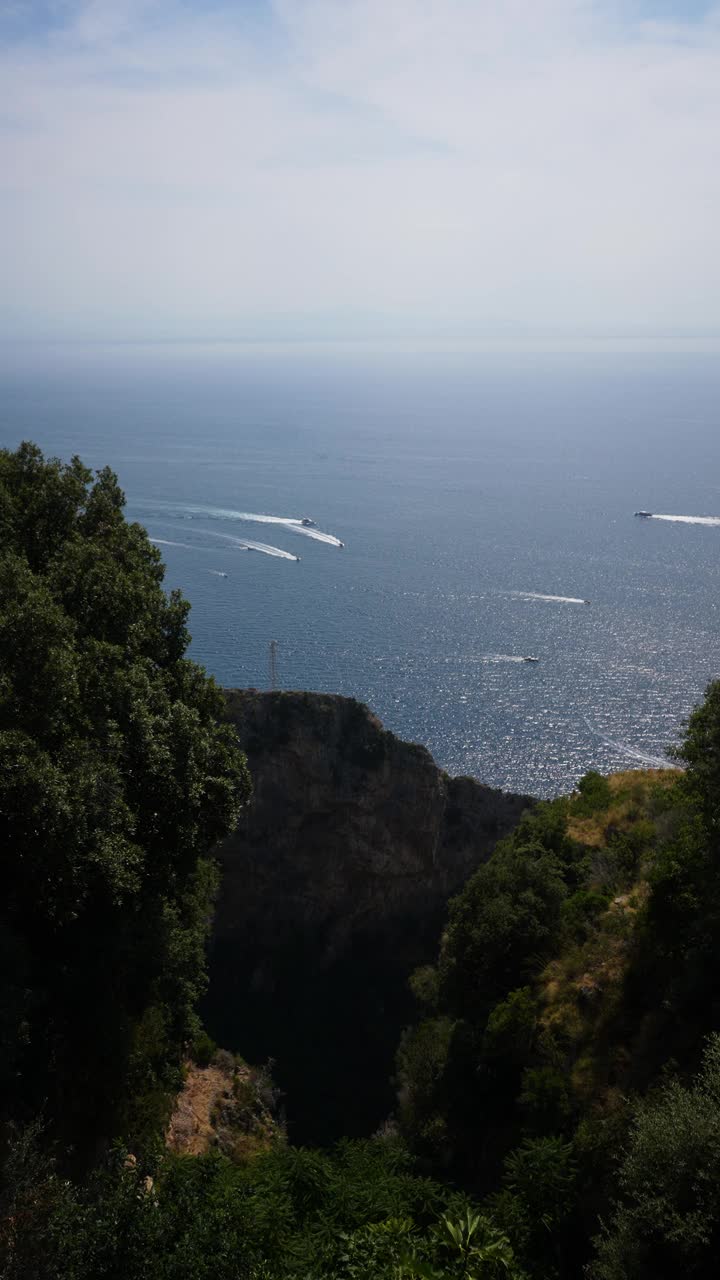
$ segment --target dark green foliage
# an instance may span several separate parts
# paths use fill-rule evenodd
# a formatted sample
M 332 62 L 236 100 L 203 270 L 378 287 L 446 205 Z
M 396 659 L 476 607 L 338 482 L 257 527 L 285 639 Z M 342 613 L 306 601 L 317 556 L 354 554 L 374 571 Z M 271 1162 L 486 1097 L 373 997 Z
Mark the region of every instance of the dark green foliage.
M 678 781 L 619 778 L 613 785 L 596 773 L 585 776 L 575 797 L 538 806 L 497 849 L 450 906 L 436 970 L 419 971 L 412 984 L 420 1000 L 435 1016 L 405 1032 L 398 1057 L 401 1130 L 416 1150 L 488 1196 L 489 1212 L 511 1241 L 527 1273 L 538 1280 L 578 1275 L 588 1258 L 589 1237 L 608 1213 L 618 1159 L 632 1109 L 626 1094 L 646 1091 L 669 1058 L 692 1069 L 704 1032 L 720 1023 L 720 980 L 716 961 L 720 937 L 720 840 L 713 832 L 714 799 L 704 791 L 716 782 L 705 758 L 716 737 L 708 707 L 720 717 L 720 701 L 710 689 L 707 706 L 691 718 L 686 748 L 687 775 Z M 621 1270 L 626 1218 L 621 1217 L 602 1257 L 618 1259 L 608 1278 L 635 1274 Z M 713 1242 L 720 1214 L 713 1198 L 702 1230 Z M 652 1253 L 653 1266 L 638 1275 L 663 1275 L 659 1254 Z M 668 1164 L 665 1174 L 670 1189 L 674 1180 Z
M 689 1089 L 674 1080 L 638 1106 L 620 1173 L 621 1198 L 611 1222 L 600 1243 L 599 1259 L 592 1269 L 593 1280 L 663 1280 L 682 1275 L 698 1280 L 716 1278 L 720 1244 L 720 1036 L 714 1035 L 709 1042 L 697 1081 Z
M 689 719 L 687 732 L 682 745 L 676 752 L 676 756 L 686 767 L 685 784 L 687 792 L 698 804 L 706 825 L 710 842 L 716 847 L 720 839 L 720 681 L 714 681 L 708 686 L 704 700 L 693 712 Z
M 561 918 L 563 930 L 569 938 L 579 941 L 586 937 L 589 929 L 598 916 L 606 910 L 611 900 L 608 893 L 585 889 L 580 889 L 562 904 Z
M 578 790 L 580 797 L 580 802 L 576 807 L 576 812 L 581 816 L 590 816 L 608 807 L 611 797 L 610 787 L 607 778 L 595 771 L 590 771 L 578 782 Z
M 686 772 L 678 786 L 673 822 L 668 823 L 668 837 L 655 858 L 649 877 L 652 889 L 634 991 L 635 996 L 643 983 L 653 982 L 662 1006 L 655 1021 L 655 1054 L 661 1060 L 672 1056 L 683 1069 L 698 1066 L 698 1047 L 704 1036 L 720 1026 L 720 970 L 716 961 L 720 944 L 720 804 L 718 797 L 718 744 L 720 740 L 720 682 L 715 682 L 708 687 L 705 701 L 690 717 L 685 742 L 676 755 L 687 763 Z
M 201 1067 L 207 1067 L 212 1061 L 217 1051 L 218 1047 L 214 1040 L 202 1029 L 194 1038 L 190 1046 L 190 1055 L 195 1064 Z
M 517 1101 L 522 1112 L 526 1126 L 533 1131 L 543 1133 L 565 1130 L 572 1108 L 567 1075 L 554 1066 L 546 1063 L 536 1066 L 526 1068 L 522 1076 L 520 1090 Z
M 394 1140 L 342 1143 L 332 1152 L 323 1153 L 302 1149 L 279 1149 L 240 1168 L 218 1154 L 200 1158 L 162 1158 L 148 1182 L 146 1171 L 120 1151 L 81 1189 L 60 1180 L 48 1162 L 38 1162 L 30 1136 L 18 1149 L 11 1187 L 7 1184 L 0 1230 L 0 1274 L 8 1280 L 188 1280 L 278 1280 L 313 1277 L 329 1280 L 398 1280 L 398 1276 L 450 1278 L 479 1274 L 490 1279 L 524 1280 L 506 1236 L 491 1220 L 472 1211 L 463 1197 L 416 1174 L 406 1151 Z M 19 1215 L 24 1219 L 24 1231 L 15 1229 Z
M 437 1010 L 437 1015 L 405 1033 L 397 1058 L 401 1128 L 415 1148 L 465 1177 L 479 1178 L 484 1186 L 490 1184 L 506 1151 L 519 1136 L 523 1124 L 546 1126 L 547 1099 L 532 1118 L 529 1102 L 522 1117 L 517 1109 L 522 1072 L 532 1053 L 537 1021 L 536 1001 L 528 983 L 560 944 L 562 911 L 569 885 L 574 886 L 578 873 L 578 848 L 566 835 L 566 803 L 542 804 L 523 818 L 512 836 L 498 844 L 490 860 L 473 875 L 460 895 L 450 903 L 448 924 L 444 932 L 436 971 L 428 968 L 415 974 L 412 984 L 424 1004 Z
M 66 466 L 27 444 L 0 455 L 0 816 L 5 864 L 0 922 L 3 956 L 0 1003 L 4 1035 L 0 1064 L 4 1115 L 31 1116 L 42 1106 L 59 1136 L 90 1155 L 98 1141 L 119 1127 L 135 1139 L 133 1108 L 143 1135 L 163 1122 L 166 1105 L 162 1096 L 177 1086 L 180 1045 L 196 1028 L 194 1009 L 204 981 L 204 942 L 216 880 L 205 855 L 233 825 L 250 785 L 230 728 L 218 726 L 223 696 L 201 670 L 185 659 L 188 606 L 177 593 L 165 596 L 160 556 L 141 527 L 124 522 L 122 493 L 109 469 L 93 475 L 76 459 Z
M 543 957 L 549 955 L 556 941 L 561 907 L 566 891 L 560 860 L 540 843 L 526 844 L 515 836 L 497 848 L 492 858 L 472 876 L 462 893 L 450 903 L 448 924 L 441 949 L 439 963 L 441 999 L 453 1015 L 478 1019 L 535 970 Z
M 439 996 L 439 976 L 436 968 L 430 964 L 420 967 L 414 971 L 409 980 L 409 984 L 413 995 L 420 1005 L 432 1012 L 437 1008 Z
M 537 1005 L 530 988 L 525 987 L 511 992 L 506 999 L 497 1005 L 489 1015 L 483 1036 L 483 1053 L 487 1060 L 515 1067 L 527 1061 L 534 1037 L 537 1023 Z
M 447 1016 L 423 1021 L 403 1033 L 397 1055 L 398 1101 L 399 1117 L 403 1132 L 412 1143 L 415 1150 L 432 1156 L 442 1162 L 447 1145 L 447 1127 L 444 1110 L 447 1065 L 455 1024 Z
M 568 1223 L 575 1209 L 577 1172 L 571 1145 L 558 1137 L 529 1138 L 508 1156 L 505 1162 L 501 1192 L 489 1201 L 490 1210 L 501 1228 L 511 1237 L 521 1260 L 536 1280 L 548 1280 L 563 1273 L 564 1240 Z

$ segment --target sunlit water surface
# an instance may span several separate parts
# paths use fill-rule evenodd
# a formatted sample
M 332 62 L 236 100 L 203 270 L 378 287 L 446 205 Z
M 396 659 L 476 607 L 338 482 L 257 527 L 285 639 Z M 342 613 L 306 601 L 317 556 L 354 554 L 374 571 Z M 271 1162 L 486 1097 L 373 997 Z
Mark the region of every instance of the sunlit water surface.
M 1 443 L 30 438 L 52 453 L 114 467 L 127 494 L 129 517 L 141 520 L 164 552 L 168 587 L 180 587 L 191 601 L 192 655 L 225 685 L 268 687 L 269 640 L 276 640 L 279 687 L 335 691 L 365 700 L 398 735 L 426 744 L 448 772 L 472 774 L 494 785 L 550 796 L 569 787 L 590 767 L 605 771 L 659 762 L 709 680 L 720 672 L 720 522 L 634 518 L 640 507 L 668 516 L 720 517 L 720 370 L 712 356 L 375 354 L 360 350 L 123 347 L 5 352 L 1 368 Z M 251 522 L 242 515 L 271 515 L 281 521 Z M 291 524 L 306 516 L 315 526 Z

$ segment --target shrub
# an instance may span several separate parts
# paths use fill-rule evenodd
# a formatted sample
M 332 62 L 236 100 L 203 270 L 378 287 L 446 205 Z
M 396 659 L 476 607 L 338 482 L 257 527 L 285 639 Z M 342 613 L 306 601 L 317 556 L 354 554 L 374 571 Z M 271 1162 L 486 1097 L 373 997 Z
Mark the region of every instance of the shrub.
M 190 1046 L 190 1056 L 197 1066 L 203 1068 L 209 1066 L 213 1059 L 217 1051 L 217 1043 L 210 1037 L 206 1031 L 202 1030 L 195 1037 Z
M 699 1077 L 688 1089 L 675 1080 L 638 1105 L 619 1177 L 621 1196 L 608 1230 L 598 1241 L 598 1257 L 592 1269 L 593 1280 L 655 1280 L 685 1274 L 700 1280 L 715 1280 L 720 1249 L 720 1034 L 709 1039 Z
M 598 812 L 608 808 L 612 799 L 612 794 L 609 782 L 607 778 L 595 771 L 589 771 L 578 783 L 579 796 L 574 805 L 574 811 L 581 816 L 592 816 Z
M 580 889 L 562 904 L 561 915 L 563 930 L 568 938 L 577 942 L 583 941 L 588 935 L 594 923 L 610 904 L 611 899 L 609 894 L 587 889 Z
M 495 1007 L 489 1015 L 483 1038 L 483 1054 L 487 1059 L 512 1065 L 519 1065 L 526 1061 L 532 1044 L 537 1024 L 537 1006 L 529 986 L 511 992 L 506 999 Z

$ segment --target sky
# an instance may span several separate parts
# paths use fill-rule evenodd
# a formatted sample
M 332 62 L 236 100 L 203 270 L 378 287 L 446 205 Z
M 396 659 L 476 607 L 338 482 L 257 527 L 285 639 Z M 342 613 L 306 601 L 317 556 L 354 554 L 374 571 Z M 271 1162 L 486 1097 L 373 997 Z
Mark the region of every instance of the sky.
M 202 0 L 0 0 L 0 338 L 63 341 L 482 341 L 649 340 L 651 344 L 720 342 L 720 4 L 689 0 Z

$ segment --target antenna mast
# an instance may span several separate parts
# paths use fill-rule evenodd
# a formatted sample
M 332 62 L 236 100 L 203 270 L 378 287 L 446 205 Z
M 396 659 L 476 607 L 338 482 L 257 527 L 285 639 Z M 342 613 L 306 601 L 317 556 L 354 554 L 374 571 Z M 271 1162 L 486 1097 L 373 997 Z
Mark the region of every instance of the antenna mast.
M 269 645 L 269 671 L 270 689 L 274 692 L 277 688 L 277 664 L 276 660 L 277 648 L 277 641 L 273 639 Z

